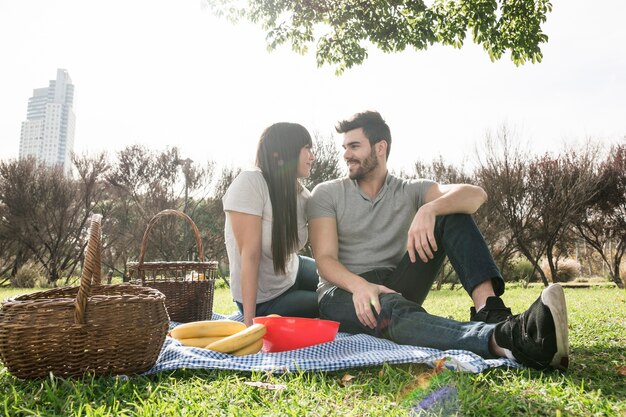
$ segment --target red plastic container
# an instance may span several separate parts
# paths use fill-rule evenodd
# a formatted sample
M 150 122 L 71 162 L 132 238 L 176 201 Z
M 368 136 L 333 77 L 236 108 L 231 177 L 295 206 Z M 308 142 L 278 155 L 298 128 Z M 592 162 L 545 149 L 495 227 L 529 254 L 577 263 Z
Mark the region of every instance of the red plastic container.
M 278 352 L 297 349 L 332 341 L 335 339 L 339 326 L 339 322 L 327 320 L 295 317 L 266 316 L 262 317 L 257 317 L 253 319 L 253 323 L 260 323 L 266 325 L 267 331 L 263 339 L 263 352 Z

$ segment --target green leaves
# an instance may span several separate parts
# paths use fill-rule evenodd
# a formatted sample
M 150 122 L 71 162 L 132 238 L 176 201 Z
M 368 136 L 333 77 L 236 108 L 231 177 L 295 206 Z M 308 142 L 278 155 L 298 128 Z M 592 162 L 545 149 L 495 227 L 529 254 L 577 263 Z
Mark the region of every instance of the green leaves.
M 436 0 L 428 7 L 423 1 L 401 0 L 294 0 L 207 0 L 214 13 L 236 21 L 242 18 L 261 25 L 267 32 L 268 49 L 272 50 L 285 43 L 291 43 L 292 50 L 305 54 L 310 46 L 315 46 L 318 67 L 327 64 L 335 66 L 338 74 L 353 66 L 362 64 L 367 57 L 367 46 L 372 45 L 385 52 L 400 52 L 410 47 L 421 51 L 436 43 L 462 48 L 466 35 L 470 33 L 474 42 L 483 46 L 492 61 L 499 60 L 507 51 L 515 65 L 521 65 L 527 61 L 540 62 L 543 56 L 539 47 L 548 40 L 541 28 L 552 8 L 550 0 Z

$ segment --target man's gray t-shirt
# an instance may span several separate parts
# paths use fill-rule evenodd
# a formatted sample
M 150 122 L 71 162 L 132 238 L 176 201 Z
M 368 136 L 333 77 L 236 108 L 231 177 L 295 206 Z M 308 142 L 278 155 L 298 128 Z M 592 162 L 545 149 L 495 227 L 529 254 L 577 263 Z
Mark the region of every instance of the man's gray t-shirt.
M 315 187 L 307 204 L 307 218 L 334 217 L 337 223 L 338 245 L 338 260 L 351 272 L 359 274 L 376 269 L 395 269 L 406 252 L 407 233 L 414 216 L 420 206 L 424 204 L 426 192 L 434 182 L 424 179 L 401 179 L 388 174 L 382 189 L 373 200 L 359 188 L 357 182 L 348 178 L 343 178 L 322 183 Z M 335 286 L 321 276 L 318 291 L 319 297 Z

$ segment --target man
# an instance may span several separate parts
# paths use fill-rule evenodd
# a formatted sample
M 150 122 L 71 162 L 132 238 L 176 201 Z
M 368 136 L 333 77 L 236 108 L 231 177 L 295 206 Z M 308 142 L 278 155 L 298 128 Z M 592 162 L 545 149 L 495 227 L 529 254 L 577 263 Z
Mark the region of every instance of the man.
M 391 144 L 390 130 L 378 112 L 362 112 L 338 124 L 337 131 L 344 134 L 344 157 L 349 169 L 349 177 L 322 183 L 314 189 L 307 208 L 312 247 L 320 275 L 319 297 L 321 317 L 341 322 L 340 330 L 352 333 L 365 333 L 390 339 L 398 343 L 443 349 L 466 349 L 488 358 L 505 356 L 538 369 L 554 368 L 566 369 L 568 359 L 567 316 L 562 287 L 556 285 L 544 290 L 540 298 L 523 314 L 514 317 L 498 296 L 504 292 L 504 282 L 480 233 L 470 215 L 482 205 L 488 196 L 480 187 L 464 184 L 442 185 L 426 180 L 402 180 L 389 174 L 386 166 Z M 450 261 L 474 304 L 470 312 L 471 321 L 463 323 L 431 315 L 421 307 L 446 256 Z

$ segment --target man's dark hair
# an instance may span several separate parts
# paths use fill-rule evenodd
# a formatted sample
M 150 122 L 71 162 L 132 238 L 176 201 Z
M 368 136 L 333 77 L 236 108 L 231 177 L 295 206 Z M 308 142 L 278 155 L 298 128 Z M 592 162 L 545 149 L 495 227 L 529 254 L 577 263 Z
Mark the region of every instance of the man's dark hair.
M 347 119 L 342 121 L 339 121 L 335 127 L 338 133 L 345 133 L 355 129 L 362 128 L 365 135 L 372 146 L 377 143 L 383 140 L 387 142 L 387 146 L 386 157 L 389 157 L 392 141 L 389 127 L 379 113 L 375 111 L 366 111 L 358 113 Z

